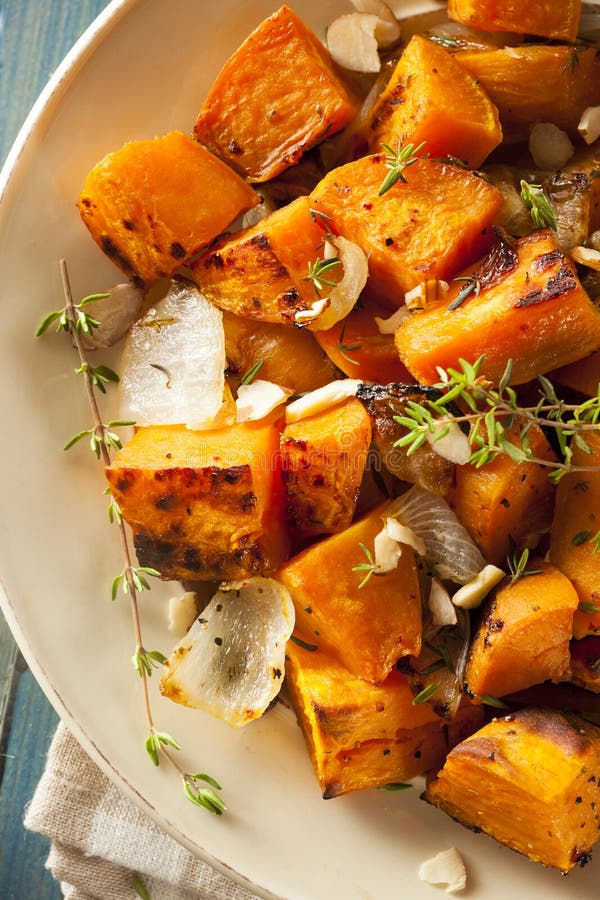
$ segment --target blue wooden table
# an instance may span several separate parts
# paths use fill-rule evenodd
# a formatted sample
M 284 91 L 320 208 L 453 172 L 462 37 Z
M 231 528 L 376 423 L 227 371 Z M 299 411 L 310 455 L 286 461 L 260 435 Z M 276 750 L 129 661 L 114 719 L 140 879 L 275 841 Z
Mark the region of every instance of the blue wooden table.
M 44 839 L 25 831 L 22 824 L 25 804 L 30 800 L 44 766 L 45 755 L 58 721 L 57 717 L 24 663 L 0 614 L 0 900 L 58 900 L 61 895 L 60 889 L 43 867 L 49 847 Z M 65 54 L 98 13 L 107 5 L 107 0 L 0 0 L 0 164 L 4 160 L 21 125 L 40 91 Z

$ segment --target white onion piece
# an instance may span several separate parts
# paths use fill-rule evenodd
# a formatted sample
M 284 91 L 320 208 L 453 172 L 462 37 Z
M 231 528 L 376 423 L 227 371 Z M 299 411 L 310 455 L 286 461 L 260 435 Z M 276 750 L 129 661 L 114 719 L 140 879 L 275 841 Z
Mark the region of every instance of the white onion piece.
M 535 164 L 539 168 L 543 170 L 559 171 L 564 167 L 574 154 L 575 149 L 567 133 L 552 123 L 537 123 L 531 128 L 529 140 L 529 150 Z
M 177 637 L 180 638 L 186 634 L 197 617 L 197 609 L 196 594 L 193 592 L 185 592 L 183 594 L 169 598 L 168 605 L 168 630 Z
M 464 609 L 474 609 L 481 605 L 482 601 L 487 595 L 505 576 L 505 572 L 494 565 L 487 565 L 471 581 L 465 584 L 453 595 L 452 600 L 453 604 L 458 607 Z
M 446 892 L 455 892 L 463 890 L 466 885 L 466 869 L 463 861 L 457 849 L 453 847 L 423 862 L 419 869 L 419 879 L 430 884 L 447 884 Z
M 289 394 L 278 385 L 268 381 L 259 379 L 249 384 L 239 386 L 236 404 L 237 410 L 237 422 L 255 421 L 263 418 L 279 405 L 286 401 Z
M 401 544 L 405 544 L 410 546 L 421 556 L 425 556 L 426 548 L 424 541 L 419 537 L 415 533 L 412 529 L 400 523 L 397 519 L 390 517 L 385 518 L 387 532 L 390 537 Z
M 135 420 L 137 425 L 184 424 L 191 429 L 210 428 L 223 403 L 225 359 L 225 344 L 222 313 L 206 300 L 195 285 L 184 279 L 173 280 L 167 295 L 146 313 L 132 328 L 125 346 L 121 367 L 121 415 Z
M 581 246 L 576 246 L 569 252 L 574 261 L 587 267 L 600 272 L 600 252 L 597 250 Z
M 327 48 L 334 61 L 342 67 L 354 71 L 366 73 L 380 72 L 381 62 L 378 52 L 378 43 L 375 36 L 377 28 L 381 21 L 378 16 L 365 13 L 349 13 L 336 18 L 329 26 L 327 33 Z
M 288 590 L 273 578 L 254 577 L 245 581 L 224 586 L 216 593 L 188 633 L 172 650 L 159 686 L 162 694 L 183 705 L 203 710 L 235 727 L 241 726 L 260 716 L 279 692 L 284 676 L 286 644 L 293 630 L 295 618 L 294 607 Z
M 359 13 L 365 13 L 372 14 L 378 17 L 379 21 L 375 29 L 374 35 L 380 47 L 387 47 L 397 42 L 401 36 L 401 31 L 399 23 L 388 5 L 384 0 L 351 0 L 352 4 Z
M 86 350 L 105 349 L 111 347 L 123 338 L 140 313 L 144 302 L 144 292 L 128 282 L 115 285 L 106 291 L 108 296 L 93 302 L 88 308 L 89 313 L 100 322 L 100 326 L 90 334 L 81 333 L 82 342 Z
M 432 617 L 432 624 L 437 628 L 456 625 L 458 620 L 455 607 L 452 602 L 449 593 L 437 578 L 433 578 L 431 582 L 428 604 Z
M 318 305 L 324 301 L 316 301 L 312 308 L 315 315 L 308 317 L 306 324 L 309 329 L 316 331 L 328 330 L 350 313 L 364 288 L 368 277 L 368 264 L 366 255 L 362 249 L 352 242 L 340 236 L 325 244 L 325 258 L 333 258 L 331 251 L 328 247 L 332 247 L 339 257 L 343 271 L 343 275 L 339 282 L 332 288 L 326 302 L 320 307 Z M 298 324 L 302 324 L 307 311 L 296 313 L 295 319 Z
M 356 396 L 359 386 L 363 383 L 359 380 L 346 378 L 332 382 L 306 394 L 288 405 L 286 409 L 286 422 L 290 424 L 301 420 L 338 404 L 352 396 Z
M 581 117 L 578 127 L 578 131 L 588 145 L 594 143 L 600 136 L 600 106 L 586 108 Z
M 374 317 L 376 323 L 379 331 L 382 334 L 394 334 L 397 329 L 410 315 L 410 312 L 406 306 L 400 306 L 388 319 L 383 319 L 379 317 Z
M 395 500 L 386 511 L 386 515 L 396 517 L 415 532 L 424 542 L 426 549 L 425 558 L 435 568 L 438 575 L 442 580 L 450 580 L 456 583 L 465 584 L 474 579 L 486 565 L 485 560 L 465 529 L 445 501 L 440 497 L 425 489 L 415 485 L 403 495 Z
M 434 427 L 434 431 L 426 431 L 426 438 L 431 447 L 438 455 L 447 460 L 458 465 L 464 465 L 468 463 L 472 453 L 472 449 L 468 438 L 457 423 L 450 419 L 446 420 L 442 419 Z M 437 434 L 443 433 L 448 428 L 448 432 L 441 437 L 436 438 Z

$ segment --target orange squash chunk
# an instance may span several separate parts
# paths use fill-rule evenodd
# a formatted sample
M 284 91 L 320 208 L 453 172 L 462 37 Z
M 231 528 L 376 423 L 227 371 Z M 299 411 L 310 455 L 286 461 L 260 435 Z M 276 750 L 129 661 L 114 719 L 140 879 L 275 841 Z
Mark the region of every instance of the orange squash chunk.
M 582 288 L 572 263 L 560 249 L 552 231 L 537 231 L 511 245 L 501 236 L 489 255 L 471 275 L 481 288 L 478 297 L 475 289 L 458 308 L 451 308 L 466 285 L 462 280 L 452 286 L 446 300 L 432 304 L 403 322 L 396 332 L 396 343 L 401 359 L 418 381 L 429 385 L 440 380 L 435 366 L 460 368 L 460 358 L 473 362 L 485 354 L 482 372 L 489 380 L 497 384 L 502 376 L 509 359 L 513 360 L 512 384 L 520 384 L 532 380 L 536 375 L 581 358 L 600 347 L 600 316 Z
M 562 571 L 573 583 L 579 597 L 581 606 L 575 615 L 573 633 L 575 638 L 582 638 L 587 635 L 600 634 L 600 552 L 595 538 L 600 534 L 600 471 L 570 472 L 560 480 L 557 490 L 555 511 L 551 534 L 550 561 Z M 600 434 L 587 430 L 583 436 L 593 453 L 589 454 L 573 443 L 572 465 L 600 467 Z
M 570 653 L 569 644 L 572 634 L 573 616 L 578 604 L 578 596 L 571 582 L 556 568 L 539 560 L 532 559 L 527 567 L 532 573 L 511 583 L 508 579 L 500 584 L 484 607 L 482 622 L 472 642 L 464 678 L 467 694 L 475 699 L 487 695 L 498 697 L 547 681 L 559 682 L 568 680 L 570 673 Z
M 332 654 L 357 677 L 374 682 L 383 682 L 400 657 L 409 654 L 418 655 L 421 643 L 421 614 L 420 591 L 414 552 L 409 546 L 403 547 L 397 568 L 384 575 L 372 577 L 360 588 L 365 572 L 354 572 L 352 568 L 368 562 L 361 543 L 373 553 L 374 538 L 382 530 L 386 505 L 378 507 L 342 533 L 333 535 L 295 556 L 279 569 L 276 576 L 290 591 L 296 610 L 296 632 L 303 639 Z
M 600 835 L 600 805 L 598 801 L 598 782 L 600 778 L 600 728 L 578 717 L 551 710 L 529 709 L 497 718 L 451 750 L 441 771 L 427 786 L 424 798 L 467 827 L 482 831 L 533 860 L 566 872 L 589 861 L 590 851 Z
M 88 174 L 77 204 L 82 218 L 97 244 L 140 287 L 170 275 L 219 234 L 240 214 L 256 205 L 259 197 L 244 181 L 213 155 L 181 132 L 174 131 L 153 140 L 133 141 L 102 159 Z
M 502 133 L 496 108 L 476 81 L 440 46 L 420 35 L 415 35 L 411 39 L 394 70 L 389 82 L 373 109 L 369 145 L 371 152 L 380 152 L 383 143 L 394 147 L 411 142 L 417 145 L 425 141 L 424 152 L 433 157 L 454 156 L 477 168 L 502 140 Z
M 369 257 L 369 278 L 367 286 L 374 297 L 394 309 L 402 304 L 404 294 L 429 278 L 448 279 L 486 250 L 493 236 L 489 226 L 503 204 L 501 192 L 480 178 L 456 166 L 422 158 L 406 170 L 407 183 L 399 181 L 380 197 L 379 191 L 388 172 L 383 155 L 372 155 L 350 163 L 329 172 L 312 193 L 313 205 L 330 217 L 333 230 L 359 245 Z
M 196 580 L 236 579 L 270 572 L 286 558 L 289 547 L 284 522 L 284 502 L 279 461 L 279 440 L 282 422 L 277 412 L 265 419 L 213 431 L 195 432 L 180 426 L 153 426 L 141 428 L 117 454 L 105 472 L 110 488 L 133 532 L 135 549 L 141 564 L 155 567 L 164 578 Z
M 296 535 L 301 538 L 344 531 L 352 523 L 371 440 L 371 424 L 369 416 L 359 401 L 352 397 L 342 403 L 286 426 L 281 437 L 282 475 L 287 493 L 287 517 Z
M 314 332 L 314 336 L 333 364 L 349 377 L 385 385 L 392 382 L 412 383 L 412 377 L 400 360 L 395 346 L 393 334 L 381 334 L 374 317 L 385 319 L 389 316 L 389 310 L 366 298 L 349 313 L 346 318 L 327 330 Z
M 529 0 L 448 0 L 448 17 L 462 24 L 485 31 L 505 31 L 575 42 L 578 32 L 581 9 L 581 0 L 538 0 L 533 1 Z
M 307 278 L 308 264 L 323 256 L 323 243 L 325 232 L 310 209 L 314 205 L 308 197 L 300 197 L 287 206 L 277 210 L 256 225 L 230 236 L 226 236 L 211 246 L 210 250 L 195 262 L 193 268 L 195 279 L 206 297 L 220 308 L 260 321 L 282 324 L 293 324 L 296 312 L 309 309 L 318 298 L 313 283 Z M 339 280 L 343 272 L 340 266 L 327 273 L 327 278 L 332 281 Z
M 524 45 L 517 47 L 479 51 L 459 51 L 453 56 L 481 85 L 498 109 L 502 125 L 529 125 L 538 121 L 551 122 L 575 135 L 580 118 L 586 107 L 600 105 L 600 61 L 595 48 L 575 48 L 567 46 Z M 530 8 L 535 9 L 535 4 L 529 3 Z M 555 3 L 558 9 L 563 3 Z
M 584 358 L 551 372 L 547 375 L 551 381 L 591 397 L 596 396 L 600 382 L 600 352 L 595 352 Z
M 551 525 L 554 506 L 555 488 L 548 476 L 548 469 L 535 463 L 518 463 L 504 453 L 480 468 L 470 465 L 456 466 L 455 483 L 446 499 L 489 563 L 503 567 L 510 549 L 511 537 L 517 547 L 526 545 L 529 537 L 548 531 Z M 553 461 L 555 456 L 540 428 L 536 425 L 527 432 L 532 454 L 538 458 Z
M 449 748 L 481 726 L 483 717 L 480 708 L 467 704 L 462 706 L 451 723 L 440 718 L 425 704 L 412 705 L 413 696 L 406 678 L 396 671 L 382 684 L 374 685 L 357 678 L 341 666 L 334 657 L 320 648 L 311 652 L 299 646 L 292 640 L 286 650 L 286 684 L 304 734 L 315 772 L 324 798 L 332 798 L 351 791 L 405 781 L 441 764 Z
M 198 140 L 252 181 L 259 182 L 271 179 L 298 161 L 305 151 L 344 127 L 355 114 L 357 106 L 324 46 L 293 10 L 284 5 L 274 14 L 261 23 L 227 62 L 217 77 L 199 113 L 195 127 L 195 135 Z

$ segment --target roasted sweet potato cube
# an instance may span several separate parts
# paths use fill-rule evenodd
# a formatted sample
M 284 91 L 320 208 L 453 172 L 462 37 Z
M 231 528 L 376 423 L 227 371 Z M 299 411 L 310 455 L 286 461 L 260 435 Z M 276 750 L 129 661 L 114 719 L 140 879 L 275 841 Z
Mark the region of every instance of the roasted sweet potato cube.
M 478 267 L 464 274 L 471 279 L 472 290 L 460 303 L 459 294 L 465 290 L 464 280 L 455 283 L 444 301 L 433 303 L 404 321 L 396 331 L 396 344 L 403 362 L 419 382 L 427 384 L 435 383 L 440 379 L 436 367 L 460 369 L 460 358 L 472 362 L 485 355 L 482 372 L 489 380 L 497 384 L 505 371 L 508 360 L 513 359 L 511 383 L 520 384 L 532 380 L 539 374 L 581 358 L 600 347 L 600 315 L 584 291 L 571 262 L 558 245 L 553 232 L 544 230 L 532 233 L 513 244 L 500 235 L 496 244 Z
M 441 771 L 428 785 L 424 797 L 467 827 L 482 831 L 533 860 L 566 873 L 576 865 L 587 863 L 593 845 L 600 835 L 600 804 L 598 800 L 598 782 L 600 778 L 600 728 L 580 718 L 549 710 L 528 709 L 496 719 L 451 750 Z
M 600 633 L 600 468 L 594 471 L 570 472 L 561 479 L 557 489 L 555 510 L 551 533 L 549 560 L 571 580 L 579 597 L 580 605 L 574 620 L 574 637 L 579 638 Z M 572 466 L 600 467 L 600 435 L 593 431 L 586 431 L 584 437 L 592 453 L 587 453 L 573 442 Z
M 141 564 L 156 568 L 164 578 L 196 580 L 236 579 L 272 571 L 287 557 L 288 545 L 283 513 L 284 507 L 279 460 L 280 414 L 274 413 L 265 419 L 214 431 L 194 432 L 180 426 L 153 426 L 141 428 L 117 454 L 106 472 L 111 491 L 133 531 L 135 548 Z
M 324 46 L 293 10 L 284 5 L 257 28 L 231 57 L 218 75 L 199 113 L 195 127 L 195 138 L 255 183 L 269 180 L 297 162 L 305 151 L 344 127 L 356 113 L 357 105 Z
M 570 673 L 569 643 L 572 635 L 574 613 L 578 604 L 577 594 L 571 582 L 556 568 L 540 560 L 531 560 L 524 576 L 513 582 L 508 580 L 501 583 L 486 603 L 482 621 L 471 645 L 465 673 L 466 692 L 475 699 L 487 695 L 498 697 L 547 681 L 559 682 L 568 680 Z
M 555 488 L 548 476 L 548 469 L 538 463 L 518 463 L 505 453 L 480 468 L 470 465 L 456 467 L 455 481 L 447 497 L 448 502 L 489 563 L 503 567 L 511 545 L 511 540 L 518 546 L 527 545 L 529 539 L 550 529 L 554 508 Z M 527 432 L 532 454 L 539 459 L 554 461 L 556 457 L 541 429 L 534 425 Z M 518 425 L 513 428 L 513 442 L 518 446 L 517 436 L 519 429 Z
M 448 0 L 448 14 L 451 19 L 468 26 L 485 31 L 506 31 L 568 41 L 575 41 L 578 31 L 581 8 L 581 0 L 537 0 L 533 2 L 529 0 Z
M 581 692 L 587 699 L 591 696 L 590 692 L 595 695 L 600 695 L 600 635 L 592 635 L 571 641 L 571 675 L 573 683 L 585 689 Z M 600 724 L 600 697 L 596 696 L 594 705 L 591 710 L 589 706 L 585 707 L 586 711 L 592 711 L 598 717 L 596 721 Z
M 521 46 L 490 50 L 467 50 L 457 52 L 454 57 L 481 85 L 499 111 L 502 126 L 527 126 L 538 121 L 551 122 L 575 135 L 582 114 L 587 107 L 600 105 L 600 61 L 595 48 L 587 48 L 525 44 Z M 550 0 L 557 9 L 563 6 Z M 537 4 L 529 3 L 532 10 L 537 8 Z
M 413 695 L 404 676 L 395 671 L 382 685 L 372 685 L 354 676 L 322 649 L 308 651 L 291 640 L 286 651 L 286 683 L 303 732 L 323 796 L 327 799 L 355 790 L 408 780 L 441 763 L 449 748 L 479 727 L 484 719 L 480 709 L 469 704 L 463 705 L 450 723 L 436 716 L 425 704 L 413 705 Z
M 296 610 L 296 632 L 305 640 L 332 654 L 356 676 L 374 682 L 384 681 L 400 657 L 409 654 L 418 655 L 421 644 L 421 614 L 420 591 L 414 552 L 410 546 L 403 546 L 397 568 L 384 575 L 369 577 L 364 584 L 365 572 L 355 572 L 352 568 L 369 563 L 361 545 L 373 553 L 374 539 L 384 526 L 382 517 L 388 504 L 383 504 L 340 534 L 335 534 L 301 552 L 282 566 L 276 576 L 290 591 Z
M 232 170 L 192 139 L 174 130 L 162 137 L 131 142 L 104 157 L 89 173 L 78 201 L 79 211 L 93 238 L 104 251 L 136 284 L 143 286 L 170 275 L 219 234 L 240 214 L 258 204 L 258 195 Z
M 195 278 L 205 296 L 219 307 L 239 315 L 265 322 L 293 325 L 297 311 L 309 309 L 319 296 L 312 281 L 307 277 L 308 266 L 323 256 L 323 241 L 325 233 L 318 219 L 311 211 L 313 205 L 308 197 L 301 197 L 270 215 L 256 225 L 232 236 L 226 236 L 211 246 L 210 250 L 195 262 L 193 268 Z M 338 281 L 342 274 L 341 265 L 327 273 L 328 280 Z
M 379 192 L 388 173 L 384 155 L 375 154 L 337 168 L 326 175 L 312 193 L 313 205 L 330 217 L 334 230 L 360 246 L 369 257 L 369 278 L 367 286 L 372 296 L 394 309 L 401 305 L 405 293 L 430 278 L 449 279 L 484 252 L 494 238 L 489 226 L 502 205 L 502 193 L 481 178 L 456 166 L 427 159 L 418 160 L 406 170 L 406 183 L 399 181 L 381 196 Z M 463 214 L 468 207 L 469 215 Z
M 385 89 L 378 100 L 372 112 L 369 145 L 371 153 L 380 152 L 382 143 L 394 146 L 411 142 L 416 145 L 425 142 L 425 150 L 432 157 L 454 156 L 477 168 L 503 138 L 496 108 L 478 83 L 453 58 L 446 50 L 421 35 L 414 35 L 405 49 Z
M 368 415 L 359 401 L 352 397 L 343 403 L 286 426 L 281 437 L 282 474 L 287 494 L 287 516 L 293 531 L 301 538 L 344 531 L 352 523 L 371 440 L 371 423 Z
M 596 396 L 600 379 L 600 352 L 597 351 L 582 359 L 553 371 L 548 374 L 549 379 L 554 383 L 571 389 L 591 397 Z

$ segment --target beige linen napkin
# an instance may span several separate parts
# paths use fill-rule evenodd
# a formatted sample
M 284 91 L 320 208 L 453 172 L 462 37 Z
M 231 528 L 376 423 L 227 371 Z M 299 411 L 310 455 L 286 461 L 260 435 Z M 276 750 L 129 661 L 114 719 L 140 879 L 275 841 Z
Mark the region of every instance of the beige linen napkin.
M 141 880 L 152 900 L 257 900 L 256 895 L 226 878 L 195 857 L 163 831 L 114 787 L 61 723 L 50 747 L 45 770 L 26 814 L 25 827 L 48 837 L 52 843 L 47 866 L 60 883 L 65 898 L 69 900 L 136 900 L 135 875 Z

